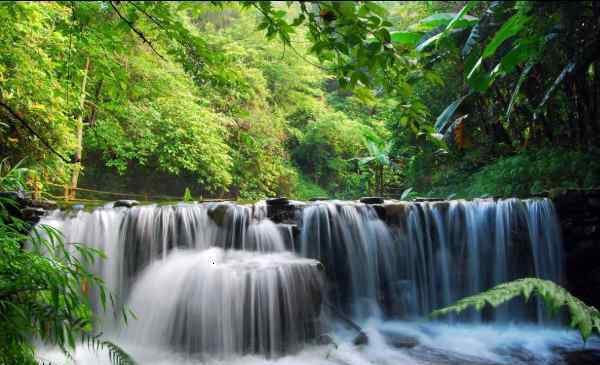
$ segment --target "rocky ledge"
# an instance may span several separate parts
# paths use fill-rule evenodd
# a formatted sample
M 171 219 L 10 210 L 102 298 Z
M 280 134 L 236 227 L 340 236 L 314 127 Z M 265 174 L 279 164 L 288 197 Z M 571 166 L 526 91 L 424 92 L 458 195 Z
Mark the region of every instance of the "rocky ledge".
M 58 207 L 56 202 L 48 200 L 38 200 L 29 198 L 20 192 L 0 192 L 0 200 L 8 211 L 10 215 L 27 222 L 34 224 L 38 222 L 47 210 L 57 209 Z M 4 204 L 9 201 L 14 203 L 9 204 Z

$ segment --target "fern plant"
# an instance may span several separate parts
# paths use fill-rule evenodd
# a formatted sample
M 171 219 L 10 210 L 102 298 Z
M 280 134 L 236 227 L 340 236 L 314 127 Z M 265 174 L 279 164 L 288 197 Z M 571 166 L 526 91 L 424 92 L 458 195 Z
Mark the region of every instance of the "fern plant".
M 35 353 L 34 341 L 39 340 L 59 347 L 69 359 L 79 339 L 95 349 L 102 348 L 107 350 L 112 363 L 116 365 L 130 365 L 135 363 L 127 353 L 113 343 L 103 340 L 97 335 L 92 335 L 94 316 L 87 293 L 89 288 L 93 287 L 97 289 L 101 305 L 105 308 L 108 300 L 114 302 L 111 294 L 107 292 L 103 280 L 88 270 L 98 258 L 104 258 L 104 252 L 79 244 L 66 244 L 61 233 L 51 227 L 42 225 L 33 230 L 30 224 L 12 216 L 9 212 L 9 207 L 19 208 L 12 198 L 0 197 L 0 364 L 6 365 L 19 364 L 33 365 L 38 363 Z M 20 166 L 3 169 L 0 176 L 0 191 L 24 186 L 24 176 Z M 128 312 L 123 308 L 123 317 L 126 322 Z M 0 167 L 6 166 L 2 160 Z M 24 249 L 26 241 L 29 247 Z
M 578 330 L 585 342 L 593 333 L 600 334 L 600 312 L 595 307 L 587 305 L 571 294 L 567 290 L 551 281 L 537 278 L 524 278 L 498 285 L 491 289 L 475 295 L 464 298 L 449 306 L 432 312 L 430 316 L 435 318 L 452 313 L 460 313 L 469 308 L 482 309 L 487 305 L 495 307 L 512 299 L 521 296 L 528 300 L 534 294 L 542 298 L 551 315 L 555 316 L 562 307 L 567 307 L 570 318 L 570 326 Z

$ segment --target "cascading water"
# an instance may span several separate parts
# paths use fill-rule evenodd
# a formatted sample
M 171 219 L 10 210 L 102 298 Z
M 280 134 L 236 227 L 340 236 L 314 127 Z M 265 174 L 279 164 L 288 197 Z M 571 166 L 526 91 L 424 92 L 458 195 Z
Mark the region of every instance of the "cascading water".
M 177 251 L 170 254 L 168 259 L 155 262 L 146 269 L 134 287 L 129 302 L 132 309 L 144 321 L 135 321 L 125 329 L 125 338 L 135 338 L 146 346 L 170 347 L 189 354 L 215 354 L 223 357 L 231 354 L 260 353 L 271 356 L 292 352 L 298 349 L 301 343 L 314 336 L 318 329 L 314 320 L 318 315 L 320 307 L 320 273 L 317 267 L 318 262 L 299 258 L 288 252 L 264 254 L 253 252 L 212 248 L 200 252 L 186 251 Z
M 304 255 L 321 260 L 325 265 L 328 275 L 337 285 L 334 296 L 337 303 L 349 303 L 348 313 L 362 318 L 376 315 L 381 308 L 390 317 L 422 317 L 463 297 L 480 292 L 497 284 L 522 277 L 534 276 L 562 283 L 562 244 L 555 213 L 549 200 L 508 200 L 487 200 L 414 203 L 395 206 L 397 214 L 392 218 L 396 223 L 388 226 L 380 219 L 373 207 L 341 202 L 323 202 L 304 208 L 301 251 Z M 525 305 L 500 307 L 493 315 L 495 320 L 543 319 L 543 310 L 527 315 Z M 473 320 L 481 321 L 483 314 L 473 311 L 467 315 Z
M 433 310 L 502 282 L 531 275 L 563 283 L 563 256 L 560 232 L 552 203 L 546 199 L 528 200 L 508 199 L 411 203 L 391 203 L 376 207 L 353 202 L 331 201 L 297 205 L 296 221 L 276 224 L 269 219 L 269 209 L 264 202 L 249 206 L 230 204 L 182 204 L 171 206 L 143 206 L 131 208 L 99 208 L 91 212 L 53 212 L 41 222 L 60 228 L 68 242 L 82 242 L 104 250 L 109 258 L 95 268 L 118 298 L 118 306 L 127 303 L 139 317 L 122 330 L 109 315 L 101 326 L 144 359 L 144 363 L 182 363 L 198 357 L 204 361 L 227 358 L 228 363 L 262 363 L 262 359 L 295 353 L 299 364 L 310 362 L 341 364 L 367 363 L 446 364 L 470 363 L 475 364 L 518 363 L 514 357 L 503 357 L 498 349 L 513 347 L 520 331 L 531 337 L 546 330 L 506 330 L 511 334 L 473 346 L 479 333 L 498 333 L 503 326 L 515 321 L 549 323 L 540 305 L 515 302 L 492 311 L 470 312 L 450 322 L 465 323 L 494 322 L 493 329 L 470 324 L 471 344 L 457 353 L 452 332 L 468 338 L 461 325 L 413 323 Z M 362 350 L 342 345 L 334 351 L 310 343 L 328 331 L 338 341 L 344 341 L 346 331 L 335 318 L 319 310 L 323 301 L 366 327 L 371 343 Z M 543 341 L 523 342 L 523 348 L 542 352 L 540 364 L 554 357 L 548 347 L 573 336 L 553 333 Z M 419 350 L 399 350 L 390 345 L 389 336 L 411 335 Z M 157 360 L 158 352 L 178 354 L 177 360 Z M 474 355 L 482 357 L 474 363 L 464 359 Z M 96 363 L 81 354 L 83 363 Z M 448 352 L 453 354 L 455 362 L 448 360 Z

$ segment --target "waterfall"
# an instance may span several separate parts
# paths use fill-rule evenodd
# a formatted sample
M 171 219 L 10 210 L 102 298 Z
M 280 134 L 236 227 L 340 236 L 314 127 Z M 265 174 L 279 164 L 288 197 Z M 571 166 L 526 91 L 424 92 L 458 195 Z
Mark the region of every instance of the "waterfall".
M 175 251 L 166 259 L 151 264 L 140 277 L 134 288 L 129 302 L 132 310 L 144 321 L 134 321 L 126 328 L 125 338 L 135 338 L 146 346 L 171 347 L 182 352 L 217 355 L 223 357 L 234 354 L 259 353 L 271 356 L 292 352 L 308 339 L 314 337 L 318 328 L 313 320 L 318 314 L 320 306 L 320 274 L 316 261 L 299 258 L 288 252 L 281 253 L 259 254 L 255 252 L 231 250 L 226 252 L 218 247 L 198 252 L 188 251 Z
M 490 288 L 497 284 L 522 277 L 535 276 L 561 283 L 563 279 L 563 262 L 562 242 L 555 212 L 551 202 L 547 199 L 525 200 L 509 199 L 489 200 L 399 203 L 389 208 L 395 212 L 387 226 L 379 217 L 374 207 L 346 202 L 326 202 L 314 204 L 304 209 L 301 239 L 301 251 L 303 255 L 323 261 L 329 278 L 336 284 L 331 298 L 349 313 L 359 318 L 377 315 L 382 311 L 389 317 L 420 318 L 461 298 Z M 542 308 L 532 309 L 522 303 L 512 303 L 501 307 L 490 314 L 471 311 L 464 316 L 471 321 L 492 320 L 500 321 L 519 320 L 545 320 Z
M 116 312 L 126 303 L 139 317 L 122 330 L 110 313 L 102 317 L 102 328 L 138 345 L 169 349 L 183 353 L 226 357 L 230 355 L 255 353 L 273 357 L 295 352 L 327 330 L 332 319 L 319 309 L 323 300 L 359 323 L 375 317 L 380 320 L 418 319 L 465 296 L 479 292 L 502 282 L 528 276 L 534 276 L 562 283 L 564 257 L 559 227 L 552 203 L 546 199 L 523 200 L 511 199 L 502 200 L 481 199 L 473 201 L 419 202 L 390 202 L 377 206 L 345 201 L 324 201 L 297 205 L 294 221 L 276 223 L 270 219 L 270 208 L 263 202 L 246 206 L 228 203 L 152 205 L 123 208 L 101 207 L 89 212 L 80 211 L 70 212 L 56 211 L 46 216 L 41 223 L 51 225 L 62 231 L 67 242 L 80 242 L 105 251 L 108 257 L 93 268 L 116 296 Z M 492 311 L 470 312 L 450 320 L 458 321 L 507 323 L 511 321 L 548 322 L 540 303 L 511 302 Z

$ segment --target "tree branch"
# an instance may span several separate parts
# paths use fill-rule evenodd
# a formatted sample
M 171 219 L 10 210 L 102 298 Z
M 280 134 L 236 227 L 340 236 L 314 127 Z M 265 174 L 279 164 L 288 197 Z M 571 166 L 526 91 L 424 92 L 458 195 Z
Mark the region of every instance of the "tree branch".
M 21 123 L 28 131 L 39 139 L 43 145 L 45 145 L 51 152 L 57 156 L 63 161 L 70 164 L 77 162 L 70 159 L 68 159 L 61 154 L 56 150 L 43 138 L 16 112 L 1 100 L 0 101 L 0 106 L 7 110 L 11 117 L 15 119 Z
M 142 31 L 138 30 L 132 22 L 123 16 L 116 6 L 114 5 L 112 1 L 108 1 L 110 5 L 119 17 L 122 20 L 128 25 L 131 30 L 137 34 L 144 43 L 146 43 L 157 56 L 166 61 L 166 58 L 159 53 L 155 48 L 153 44 L 147 39 Z

